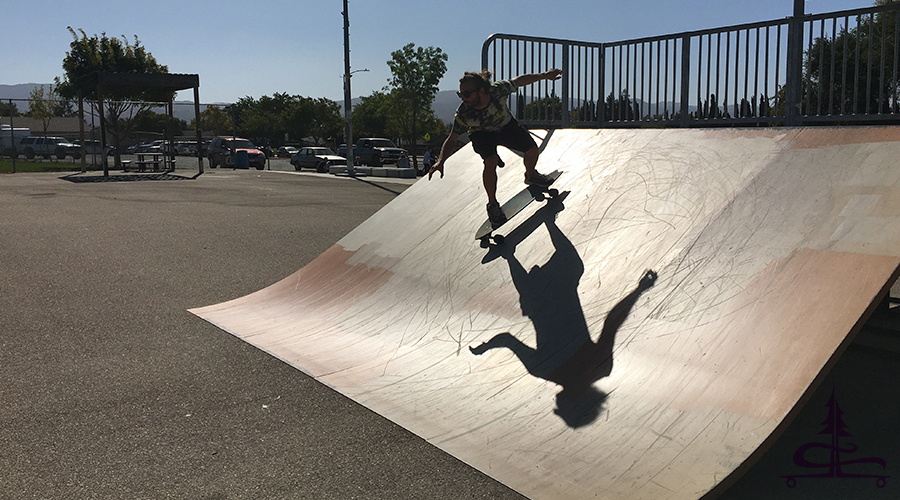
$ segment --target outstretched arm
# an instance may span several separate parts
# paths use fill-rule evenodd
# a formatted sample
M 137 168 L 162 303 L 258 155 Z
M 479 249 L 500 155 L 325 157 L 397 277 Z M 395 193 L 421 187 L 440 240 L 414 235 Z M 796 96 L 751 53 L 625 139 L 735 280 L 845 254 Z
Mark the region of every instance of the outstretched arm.
M 542 80 L 558 80 L 562 75 L 562 71 L 558 69 L 552 69 L 542 73 L 523 74 L 513 78 L 512 82 L 518 87 L 526 86 Z
M 444 168 L 444 163 L 455 151 L 456 143 L 458 139 L 458 135 L 451 131 L 450 133 L 443 143 L 438 161 L 433 165 L 429 171 L 429 181 L 435 172 L 440 172 L 440 177 L 443 178 Z

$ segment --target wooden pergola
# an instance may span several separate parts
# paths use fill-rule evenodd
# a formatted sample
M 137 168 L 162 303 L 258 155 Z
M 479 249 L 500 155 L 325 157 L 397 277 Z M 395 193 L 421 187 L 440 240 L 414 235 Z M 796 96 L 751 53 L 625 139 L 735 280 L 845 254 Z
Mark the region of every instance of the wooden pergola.
M 197 150 L 199 173 L 203 174 L 202 141 L 202 135 L 199 125 L 199 74 L 137 73 L 96 72 L 85 76 L 79 82 L 79 95 L 78 100 L 80 119 L 80 134 L 81 144 L 85 144 L 84 117 L 84 94 L 90 91 L 95 92 L 101 118 L 101 144 L 105 151 L 106 143 L 106 137 L 103 116 L 103 98 L 104 90 L 112 88 L 122 89 L 158 90 L 172 93 L 182 90 L 193 89 L 196 130 Z M 171 99 L 167 102 L 167 117 L 173 119 L 173 103 Z M 103 158 L 104 176 L 109 176 L 107 159 L 104 154 Z M 83 172 L 86 168 L 86 155 L 82 155 L 81 159 Z

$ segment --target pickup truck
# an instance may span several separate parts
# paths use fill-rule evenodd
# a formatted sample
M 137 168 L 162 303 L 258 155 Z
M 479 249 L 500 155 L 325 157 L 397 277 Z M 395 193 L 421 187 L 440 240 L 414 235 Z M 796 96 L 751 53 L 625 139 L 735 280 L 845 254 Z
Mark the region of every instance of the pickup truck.
M 406 154 L 405 150 L 396 146 L 393 142 L 388 139 L 378 138 L 360 138 L 352 150 L 355 157 L 359 159 L 359 164 L 375 166 L 381 166 L 385 164 L 394 164 L 398 163 L 401 157 Z M 346 147 L 340 148 L 338 154 L 342 156 L 346 157 Z

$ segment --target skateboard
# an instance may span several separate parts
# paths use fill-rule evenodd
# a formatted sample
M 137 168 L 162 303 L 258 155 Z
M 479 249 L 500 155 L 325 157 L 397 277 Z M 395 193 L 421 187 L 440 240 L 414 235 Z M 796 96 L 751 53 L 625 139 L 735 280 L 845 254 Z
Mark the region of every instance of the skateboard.
M 559 195 L 558 190 L 549 187 L 539 186 L 528 186 L 502 205 L 502 209 L 507 218 L 506 222 L 496 226 L 491 223 L 489 219 L 484 222 L 476 232 L 475 239 L 481 241 L 483 245 L 488 244 L 491 239 L 498 245 L 503 243 L 504 238 L 501 234 L 491 234 L 507 223 L 532 202 L 536 200 L 541 201 L 545 200 L 547 196 L 554 197 Z M 562 171 L 556 170 L 547 175 L 555 180 L 561 175 Z

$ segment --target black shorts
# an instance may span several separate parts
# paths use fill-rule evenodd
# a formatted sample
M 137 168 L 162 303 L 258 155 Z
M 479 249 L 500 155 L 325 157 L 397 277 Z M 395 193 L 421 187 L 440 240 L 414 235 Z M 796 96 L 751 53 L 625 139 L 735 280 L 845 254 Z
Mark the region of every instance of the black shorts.
M 504 128 L 499 131 L 478 131 L 470 133 L 470 139 L 472 143 L 474 151 L 484 159 L 490 158 L 497 155 L 497 146 L 503 146 L 509 149 L 521 152 L 525 152 L 537 146 L 529 131 L 513 118 Z

